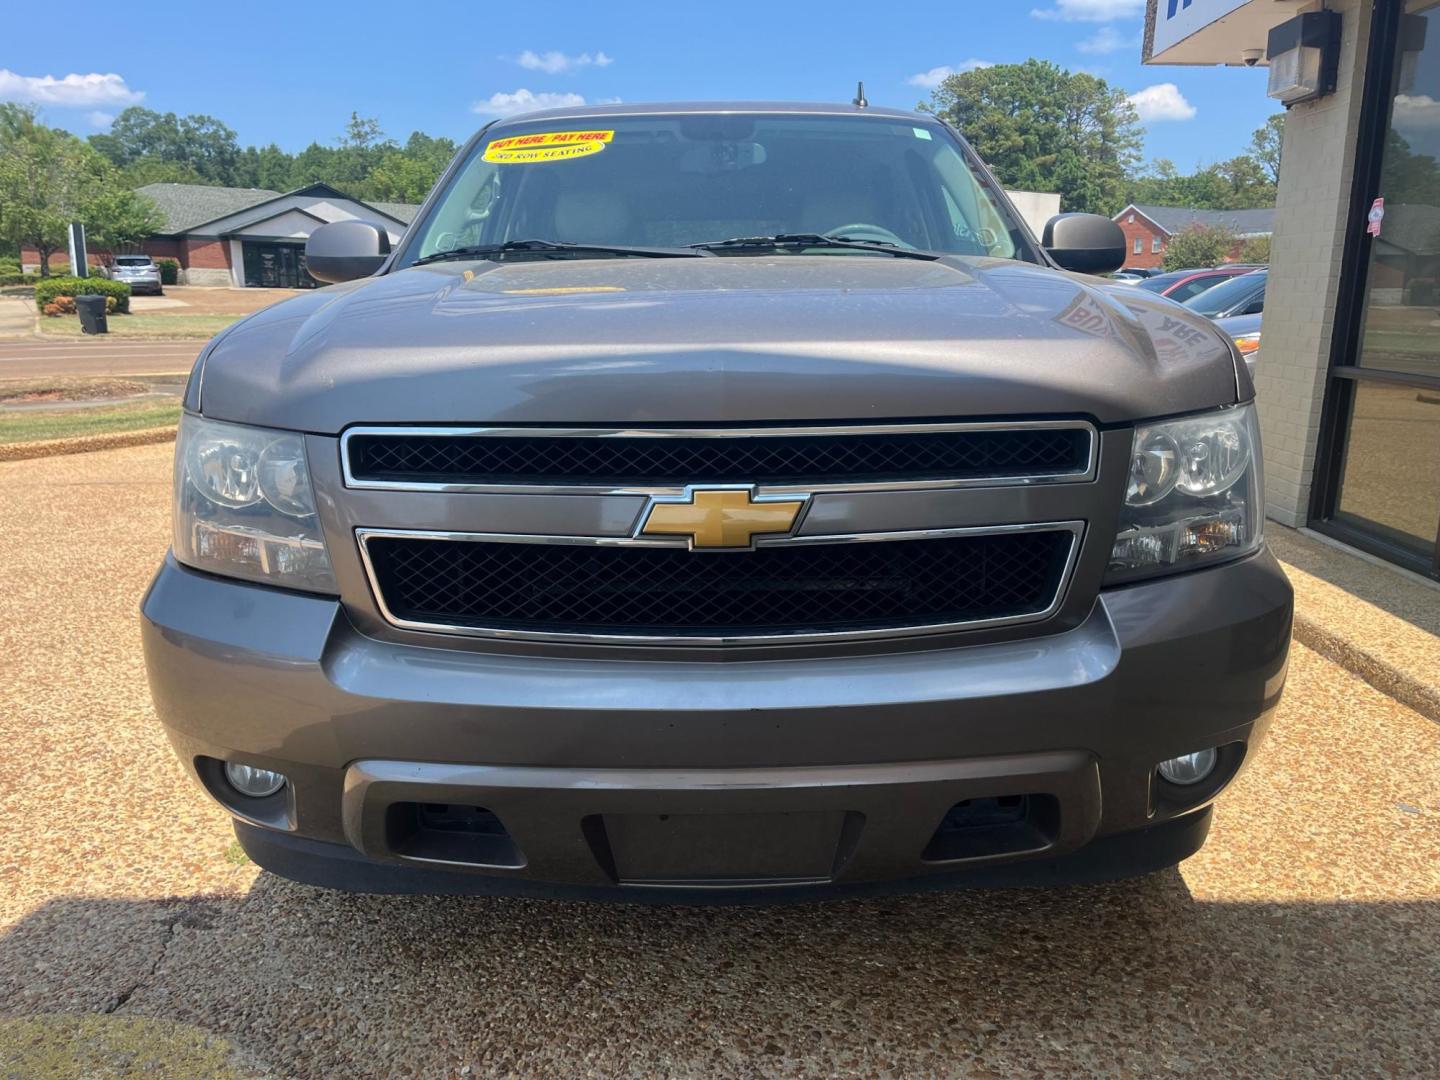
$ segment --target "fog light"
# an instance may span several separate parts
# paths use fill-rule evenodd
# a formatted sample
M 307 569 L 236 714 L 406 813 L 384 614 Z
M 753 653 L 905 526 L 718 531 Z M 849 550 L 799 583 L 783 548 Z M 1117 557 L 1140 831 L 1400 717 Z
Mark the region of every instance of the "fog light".
M 1168 782 L 1178 785 L 1192 785 L 1205 780 L 1215 769 L 1218 759 L 1217 749 L 1209 748 L 1162 761 L 1158 766 L 1159 775 Z
M 280 773 L 234 762 L 226 762 L 224 768 L 224 773 L 227 780 L 233 788 L 244 795 L 255 798 L 263 798 L 274 794 L 286 785 L 286 777 Z

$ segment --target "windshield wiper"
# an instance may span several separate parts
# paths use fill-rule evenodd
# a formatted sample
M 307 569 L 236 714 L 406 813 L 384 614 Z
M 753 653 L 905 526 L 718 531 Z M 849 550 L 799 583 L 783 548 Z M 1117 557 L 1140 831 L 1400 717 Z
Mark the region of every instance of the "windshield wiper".
M 753 249 L 806 249 L 810 248 L 849 249 L 931 261 L 941 258 L 938 254 L 917 249 L 904 248 L 890 241 L 811 233 L 783 233 L 769 236 L 737 237 L 724 240 L 690 245 L 693 248 L 714 252 Z
M 679 247 L 651 247 L 577 243 L 540 239 L 524 239 L 495 244 L 466 246 L 434 253 L 415 260 L 411 265 L 420 265 L 446 260 L 500 258 L 517 255 L 535 255 L 539 257 L 558 257 L 600 255 L 610 255 L 622 257 L 665 258 L 681 258 L 703 256 L 710 253 Z

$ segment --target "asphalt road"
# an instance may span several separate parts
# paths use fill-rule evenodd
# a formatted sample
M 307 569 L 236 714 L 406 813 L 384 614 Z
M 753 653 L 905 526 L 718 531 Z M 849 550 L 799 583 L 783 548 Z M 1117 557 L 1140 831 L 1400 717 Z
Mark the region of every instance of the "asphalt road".
M 127 341 L 111 340 L 92 341 L 82 339 L 55 341 L 32 340 L 0 342 L 0 378 L 34 378 L 54 375 L 73 376 L 93 375 L 104 376 L 181 373 L 187 375 L 204 342 L 200 341 Z
M 236 860 L 224 816 L 184 780 L 150 712 L 138 642 L 136 604 L 166 543 L 170 446 L 154 446 L 0 465 L 0 921 L 0 1076 L 84 1075 L 369 1077 L 542 1076 L 1179 1076 L 1440 1076 L 1440 728 L 1303 648 L 1295 648 L 1290 687 L 1268 745 L 1221 803 L 1209 846 L 1178 870 L 1104 887 L 975 892 L 771 909 L 639 908 L 505 900 L 344 896 L 280 881 Z

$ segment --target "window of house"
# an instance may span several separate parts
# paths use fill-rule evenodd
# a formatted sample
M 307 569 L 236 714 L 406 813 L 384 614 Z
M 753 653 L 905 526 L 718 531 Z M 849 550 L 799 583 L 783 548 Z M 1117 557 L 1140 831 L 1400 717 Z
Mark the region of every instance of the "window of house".
M 1143 253 L 1143 239 L 1137 236 L 1134 241 L 1133 250 L 1134 254 L 1138 255 Z
M 1157 235 L 1152 238 L 1152 253 L 1160 253 L 1162 250 L 1162 240 L 1160 236 Z
M 1135 224 L 1135 214 L 1130 214 L 1128 218 L 1128 224 Z

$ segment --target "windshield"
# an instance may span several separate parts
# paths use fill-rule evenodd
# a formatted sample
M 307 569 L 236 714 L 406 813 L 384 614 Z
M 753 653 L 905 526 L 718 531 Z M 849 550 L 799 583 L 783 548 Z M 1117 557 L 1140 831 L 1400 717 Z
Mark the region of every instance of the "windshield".
M 1246 274 L 1229 279 L 1185 301 L 1183 306 L 1206 316 L 1218 316 L 1245 302 L 1264 288 L 1264 275 Z
M 459 249 L 529 240 L 655 248 L 707 244 L 738 237 L 819 234 L 956 254 L 1036 260 L 1020 227 L 947 129 L 933 121 L 874 117 L 777 114 L 670 115 L 539 121 L 496 125 L 477 141 L 427 217 L 413 233 L 397 266 Z M 874 257 L 857 248 L 824 248 L 824 255 Z M 735 248 L 720 254 L 754 254 L 752 248 Z

